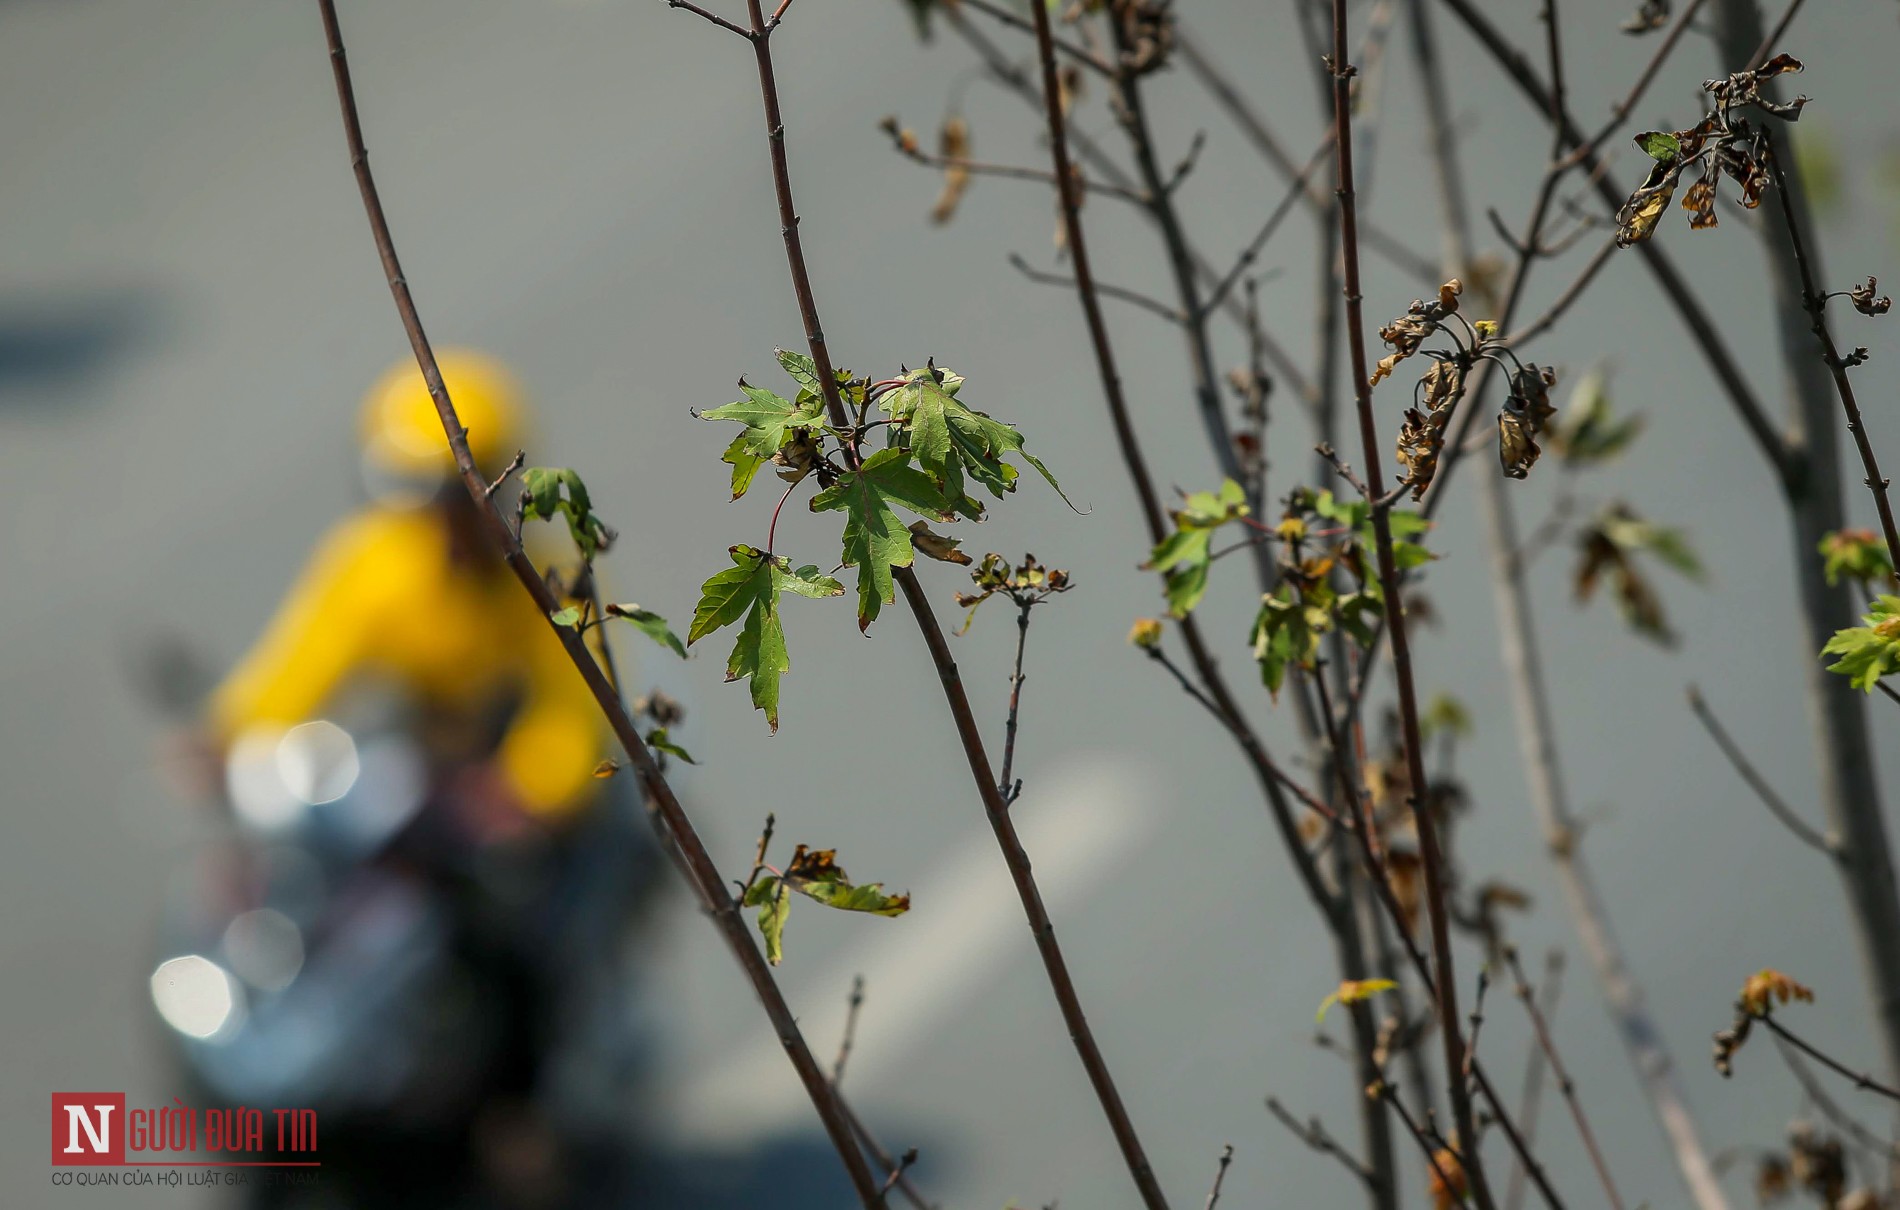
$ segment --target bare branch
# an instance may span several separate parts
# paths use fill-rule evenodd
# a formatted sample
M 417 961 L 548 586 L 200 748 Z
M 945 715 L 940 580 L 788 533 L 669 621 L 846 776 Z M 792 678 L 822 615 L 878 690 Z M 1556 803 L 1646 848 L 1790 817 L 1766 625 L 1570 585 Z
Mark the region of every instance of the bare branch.
M 588 687 L 642 781 L 658 819 L 660 840 L 688 881 L 740 965 L 837 1150 L 861 1202 L 871 1210 L 882 1210 L 885 1201 L 861 1154 L 843 1110 L 800 1033 L 794 1017 L 704 845 L 612 685 L 576 630 L 549 624 Z M 371 232 L 393 300 L 441 422 L 465 487 L 480 511 L 491 540 L 544 617 L 556 613 L 561 607 L 488 494 L 489 484 L 476 465 L 403 273 L 369 164 L 334 0 L 318 0 L 326 35 L 347 146 Z
M 1841 855 L 1836 844 L 1806 823 L 1766 781 L 1733 740 L 1707 703 L 1696 686 L 1692 684 L 1687 689 L 1688 702 L 1693 712 L 1739 775 L 1779 822 L 1800 841 L 1833 860 L 1839 861 Z

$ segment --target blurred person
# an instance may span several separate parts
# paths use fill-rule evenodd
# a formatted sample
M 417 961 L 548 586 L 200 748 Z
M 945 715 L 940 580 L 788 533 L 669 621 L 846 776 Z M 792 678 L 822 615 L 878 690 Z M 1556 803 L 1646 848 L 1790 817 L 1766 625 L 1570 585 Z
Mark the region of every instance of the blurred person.
M 598 708 L 547 623 L 484 538 L 420 374 L 412 362 L 389 371 L 366 396 L 359 419 L 362 479 L 370 500 L 328 533 L 257 643 L 211 695 L 203 723 L 207 750 L 219 763 L 232 827 L 162 925 L 169 956 L 152 983 L 160 1012 L 180 1037 L 190 1070 L 213 1100 L 318 1108 L 322 1181 L 311 1189 L 260 1188 L 259 1204 L 543 1207 L 617 1202 L 631 1167 L 626 1095 L 641 1066 L 627 971 L 631 924 L 653 880 L 652 848 L 625 780 L 593 777 L 607 738 Z M 479 465 L 493 477 L 523 439 L 527 417 L 521 389 L 502 364 L 475 352 L 445 351 L 439 362 Z

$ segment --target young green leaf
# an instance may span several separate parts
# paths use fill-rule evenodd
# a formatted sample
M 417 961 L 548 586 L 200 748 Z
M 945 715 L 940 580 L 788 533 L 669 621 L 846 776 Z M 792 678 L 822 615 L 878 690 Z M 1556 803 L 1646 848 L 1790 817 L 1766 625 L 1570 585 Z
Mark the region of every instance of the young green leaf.
M 1023 438 L 1015 428 L 965 406 L 956 397 L 963 380 L 953 373 L 933 366 L 910 372 L 902 384 L 882 396 L 882 406 L 907 433 L 910 449 L 956 511 L 973 520 L 981 520 L 983 505 L 966 493 L 965 475 L 984 485 L 997 498 L 1014 491 L 1018 470 L 1002 459 L 1015 454 L 1034 467 L 1060 496 L 1062 489 L 1043 463 L 1023 448 Z
M 914 512 L 947 520 L 954 519 L 944 498 L 927 475 L 910 465 L 911 452 L 898 448 L 880 451 L 811 499 L 811 511 L 845 511 L 842 563 L 858 567 L 859 626 L 862 631 L 878 616 L 881 606 L 894 600 L 892 568 L 910 566 L 914 556 L 912 534 L 894 510 L 897 505 Z
M 823 405 L 814 390 L 802 391 L 796 403 L 741 381 L 740 387 L 746 399 L 700 413 L 700 419 L 737 422 L 745 426 L 745 431 L 729 445 L 721 459 L 732 466 L 732 497 L 737 500 L 747 492 L 760 467 L 798 437 L 800 432 L 821 425 Z M 798 355 L 781 353 L 781 363 Z
M 1824 558 L 1824 576 L 1831 587 L 1844 577 L 1860 584 L 1863 588 L 1876 582 L 1885 584 L 1891 581 L 1894 570 L 1890 557 L 1879 535 L 1868 529 L 1845 529 L 1828 533 L 1818 546 Z
M 790 895 L 777 877 L 766 876 L 758 879 L 747 889 L 743 906 L 760 908 L 756 923 L 765 942 L 768 964 L 776 966 L 783 960 L 782 939 L 789 912 Z
M 1249 512 L 1243 489 L 1231 479 L 1224 481 L 1218 492 L 1196 492 L 1188 495 L 1181 508 L 1172 513 L 1177 529 L 1153 548 L 1146 568 L 1162 572 L 1172 616 L 1184 619 L 1204 598 L 1212 556 L 1211 543 L 1214 531 Z
M 1636 134 L 1633 139 L 1639 147 L 1653 159 L 1663 163 L 1673 163 L 1680 151 L 1681 140 L 1677 135 L 1669 132 L 1651 131 Z
M 1881 678 L 1900 670 L 1900 595 L 1881 595 L 1872 605 L 1868 614 L 1863 617 L 1864 626 L 1839 630 L 1823 648 L 1823 654 L 1841 657 L 1827 669 L 1849 676 L 1854 687 L 1870 693 Z
M 813 598 L 842 594 L 844 586 L 810 566 L 793 571 L 788 561 L 742 544 L 729 549 L 735 566 L 715 574 L 704 583 L 687 639 L 690 644 L 743 618 L 744 622 L 728 660 L 726 680 L 750 679 L 753 704 L 765 713 L 771 731 L 778 730 L 779 679 L 791 666 L 777 604 L 782 590 Z
M 604 611 L 610 616 L 626 619 L 655 642 L 672 650 L 682 658 L 686 658 L 687 653 L 684 645 L 663 617 L 636 604 L 607 604 Z
M 682 747 L 670 740 L 668 730 L 664 728 L 653 728 L 645 738 L 649 747 L 671 755 L 689 764 L 697 765 L 697 761 Z
M 589 561 L 612 542 L 613 532 L 592 513 L 590 496 L 583 482 L 576 472 L 567 468 L 532 467 L 521 472 L 525 490 L 523 498 L 523 515 L 525 519 L 553 520 L 556 516 L 565 517 L 572 539 Z
M 1605 375 L 1593 370 L 1578 381 L 1563 411 L 1566 419 L 1549 433 L 1556 454 L 1570 466 L 1595 465 L 1609 460 L 1622 452 L 1643 431 L 1644 419 L 1639 413 L 1621 417 L 1613 416 Z
M 574 629 L 580 625 L 581 611 L 576 607 L 570 606 L 550 613 L 549 618 L 552 623 L 563 628 Z

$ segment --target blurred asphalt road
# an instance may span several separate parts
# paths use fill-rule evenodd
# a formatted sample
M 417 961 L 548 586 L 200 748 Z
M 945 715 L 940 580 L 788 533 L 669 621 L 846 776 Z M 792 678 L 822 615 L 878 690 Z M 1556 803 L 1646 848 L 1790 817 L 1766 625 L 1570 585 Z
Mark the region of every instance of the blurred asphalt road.
M 315 6 L 286 0 L 9 0 L 0 12 L 0 462 L 9 502 L 0 559 L 0 1205 L 73 1209 L 134 1204 L 125 1192 L 49 1189 L 44 1132 L 50 1091 L 121 1087 L 145 1105 L 173 1095 L 145 992 L 154 904 L 191 853 L 192 820 L 155 771 L 165 725 L 134 693 L 129 668 L 153 636 L 179 635 L 220 663 L 243 649 L 321 527 L 351 504 L 350 424 L 361 387 L 404 352 L 348 173 Z M 1078 517 L 1033 481 L 966 543 L 1071 568 L 1079 587 L 1037 616 L 1025 693 L 1022 811 L 1085 999 L 1166 1186 L 1180 1205 L 1199 1203 L 1223 1143 L 1238 1148 L 1224 1206 L 1353 1204 L 1349 1183 L 1264 1115 L 1267 1092 L 1352 1133 L 1352 1088 L 1335 1058 L 1306 1044 L 1332 962 L 1245 776 L 1224 740 L 1123 643 L 1130 620 L 1158 609 L 1072 297 L 1016 278 L 1003 254 L 1049 260 L 1052 209 L 1035 186 L 979 180 L 954 226 L 926 224 L 936 181 L 893 156 L 875 122 L 889 112 L 928 134 L 958 102 L 985 157 L 1036 163 L 1033 119 L 1017 100 L 976 79 L 953 38 L 921 48 L 901 4 L 802 0 L 776 42 L 803 228 L 833 349 L 860 370 L 938 359 L 965 374 L 977 405 L 1022 425 L 1087 514 Z M 371 149 L 407 269 L 437 340 L 485 345 L 515 363 L 546 406 L 535 461 L 576 465 L 624 536 L 609 570 L 628 593 L 678 619 L 730 543 L 759 537 L 761 506 L 726 504 L 723 441 L 687 411 L 724 402 L 740 373 L 771 381 L 773 346 L 797 343 L 747 48 L 654 0 L 411 0 L 342 6 Z M 1705 1046 L 1744 974 L 1773 964 L 1823 989 L 1807 1021 L 1845 1055 L 1872 1055 L 1840 896 L 1821 864 L 1778 831 L 1714 755 L 1681 702 L 1693 677 L 1797 805 L 1810 781 L 1783 524 L 1766 475 L 1639 272 L 1620 262 L 1571 324 L 1538 349 L 1570 377 L 1607 358 L 1621 402 L 1650 416 L 1642 446 L 1589 489 L 1690 529 L 1713 572 L 1708 586 L 1664 585 L 1687 642 L 1666 654 L 1625 635 L 1607 608 L 1571 605 L 1560 550 L 1537 569 L 1567 764 L 1605 891 L 1716 1146 L 1774 1143 L 1799 1099 L 1768 1053 L 1748 1055 L 1731 1085 L 1709 1071 Z M 847 609 L 795 601 L 784 730 L 773 739 L 712 654 L 640 671 L 688 703 L 686 795 L 723 863 L 738 870 L 768 809 L 786 838 L 839 846 L 851 869 L 918 891 L 916 912 L 898 923 L 795 913 L 782 976 L 821 1053 L 831 1050 L 852 973 L 868 977 L 865 1035 L 847 1083 L 889 1147 L 924 1149 L 918 1179 L 951 1206 L 1134 1204 L 1003 884 L 927 661 L 900 609 L 860 639 Z M 650 960 L 663 1089 L 633 1113 L 708 1158 L 797 1141 L 783 1181 L 836 1181 L 791 1077 L 711 933 L 677 903 Z M 1468 701 L 1484 725 L 1462 760 L 1479 812 L 1461 836 L 1470 875 L 1525 883 L 1539 901 L 1520 931 L 1527 953 L 1573 942 L 1526 807 L 1495 654 L 1481 530 L 1462 486 L 1433 543 L 1446 554 L 1428 583 L 1445 625 L 1422 639 L 1421 676 Z M 1868 94 L 1900 44 L 1890 3 L 1814 6 L 1797 28 L 1812 126 L 1868 187 L 1896 129 Z M 1559 1017 L 1562 1041 L 1631 1204 L 1679 1205 L 1677 1184 L 1576 954 Z M 1207 160 L 1181 196 L 1210 250 L 1238 246 L 1281 190 L 1178 74 L 1153 86 L 1171 157 L 1206 124 Z M 1313 88 L 1283 5 L 1180 4 L 1298 147 L 1318 138 Z M 1516 222 L 1543 162 L 1538 124 L 1442 21 L 1479 196 Z M 1151 457 L 1165 483 L 1212 483 L 1175 336 L 1125 308 L 1111 315 Z M 1719 234 L 1665 230 L 1772 396 L 1778 388 L 1754 240 L 1726 214 Z M 1387 81 L 1372 213 L 1435 246 L 1402 38 Z M 1650 52 L 1594 6 L 1566 7 L 1579 113 L 1602 113 Z M 1269 251 L 1268 319 L 1295 350 L 1308 344 L 1311 224 L 1296 221 Z M 1834 282 L 1893 268 L 1885 211 L 1869 202 L 1828 222 Z M 1163 282 L 1152 240 L 1108 202 L 1087 212 L 1104 279 Z M 1011 627 L 999 613 L 955 645 L 991 730 L 999 725 Z M 1637 118 L 1684 123 L 1713 54 L 1692 36 Z M 1547 1155 L 1580 1206 L 1594 1203 L 1582 1154 L 1552 1111 Z M 1513 1087 L 1526 1035 L 1497 1000 L 1483 1042 Z M 1224 657 L 1244 682 L 1246 592 L 1210 608 Z M 1419 289 L 1373 265 L 1368 314 L 1398 314 Z M 802 557 L 831 559 L 824 524 L 795 514 L 784 531 Z M 1309 461 L 1295 430 L 1277 427 L 1276 490 Z M 1873 390 L 1868 423 L 1900 449 L 1900 412 Z M 1532 524 L 1549 505 L 1549 480 L 1512 488 Z M 1568 282 L 1576 257 L 1539 277 L 1533 309 Z M 1531 39 L 1530 3 L 1495 5 L 1514 35 Z M 204 1205 L 181 1189 L 135 1195 L 139 1206 Z M 947 609 L 959 576 L 933 567 L 925 581 Z M 1889 333 L 1854 327 L 1888 370 Z M 1112 134 L 1097 95 L 1085 121 Z

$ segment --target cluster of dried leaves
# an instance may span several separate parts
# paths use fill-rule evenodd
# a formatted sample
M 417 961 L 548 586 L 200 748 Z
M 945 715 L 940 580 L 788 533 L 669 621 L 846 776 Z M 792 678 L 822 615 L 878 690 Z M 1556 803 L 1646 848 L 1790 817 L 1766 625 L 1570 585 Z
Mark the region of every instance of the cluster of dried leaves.
M 1777 970 L 1765 968 L 1753 975 L 1744 983 L 1735 1005 L 1735 1017 L 1730 1026 L 1714 1034 L 1713 1060 L 1715 1068 L 1725 1077 L 1731 1076 L 1733 1056 L 1747 1041 L 1755 1021 L 1771 1014 L 1777 1004 L 1814 1001 L 1814 995 L 1811 989 Z
M 1757 208 L 1770 180 L 1768 135 L 1735 111 L 1751 108 L 1787 121 L 1797 120 L 1807 97 L 1781 104 L 1762 95 L 1762 85 L 1777 76 L 1802 71 L 1802 64 L 1790 55 L 1781 53 L 1757 69 L 1703 82 L 1703 88 L 1714 100 L 1714 109 L 1693 127 L 1673 132 L 1649 131 L 1635 136 L 1635 142 L 1654 161 L 1649 174 L 1617 213 L 1617 242 L 1626 248 L 1651 236 L 1687 170 L 1700 166 L 1700 174 L 1685 193 L 1680 205 L 1691 214 L 1690 227 L 1700 229 L 1716 226 L 1717 185 L 1724 173 L 1737 182 L 1743 207 Z
M 1406 410 L 1397 443 L 1396 458 L 1407 470 L 1402 486 L 1410 488 L 1414 500 L 1421 499 L 1433 481 L 1450 424 L 1474 366 L 1481 361 L 1495 361 L 1508 375 L 1509 391 L 1498 416 L 1500 466 L 1506 476 L 1524 479 L 1542 452 L 1537 440 L 1557 412 L 1548 395 L 1556 380 L 1552 370 L 1518 360 L 1498 338 L 1497 325 L 1490 321 L 1466 322 L 1459 312 L 1459 299 L 1465 287 L 1458 278 L 1443 283 L 1435 300 L 1415 300 L 1405 314 L 1378 329 L 1381 340 L 1393 351 L 1379 361 L 1370 381 L 1373 386 L 1393 374 L 1400 363 L 1422 352 L 1434 362 L 1414 387 L 1414 405 Z M 1450 349 L 1423 349 L 1424 341 L 1441 334 L 1453 345 Z
M 1013 566 L 1001 554 L 989 553 L 972 570 L 971 577 L 977 591 L 956 594 L 957 605 L 968 610 L 959 634 L 967 632 L 979 607 L 994 596 L 1001 595 L 1011 600 L 1021 609 L 1028 609 L 1072 588 L 1070 573 L 1062 569 L 1045 567 L 1031 554 L 1026 553 L 1021 562 Z M 967 564 L 971 561 L 966 556 L 957 561 Z

